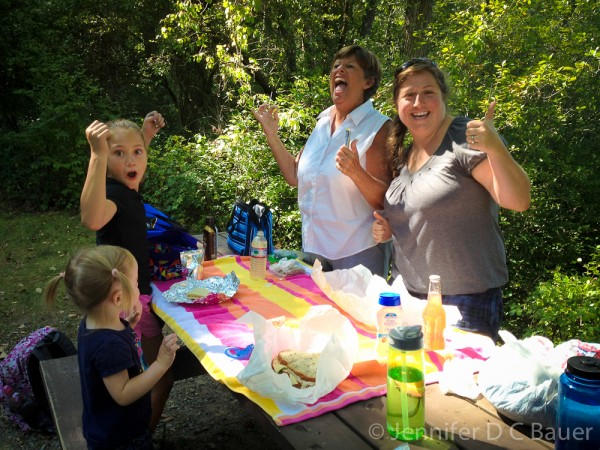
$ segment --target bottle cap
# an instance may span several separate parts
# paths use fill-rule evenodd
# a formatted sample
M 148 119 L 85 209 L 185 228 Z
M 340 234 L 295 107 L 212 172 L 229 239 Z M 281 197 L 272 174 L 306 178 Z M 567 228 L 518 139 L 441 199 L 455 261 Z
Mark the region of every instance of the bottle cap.
M 383 306 L 398 306 L 402 303 L 401 302 L 399 294 L 390 292 L 385 292 L 380 294 L 378 303 Z
M 568 359 L 566 371 L 576 376 L 591 380 L 600 380 L 600 360 L 596 358 L 581 356 L 573 356 Z
M 429 278 L 430 281 L 440 281 L 441 277 L 438 275 L 430 275 Z
M 396 349 L 407 351 L 415 350 L 419 350 L 423 348 L 423 338 L 422 327 L 419 325 L 415 325 L 411 326 L 402 326 L 392 329 L 389 334 L 389 342 L 390 346 Z
M 262 230 L 258 230 L 257 235 L 260 236 L 264 236 L 264 232 Z

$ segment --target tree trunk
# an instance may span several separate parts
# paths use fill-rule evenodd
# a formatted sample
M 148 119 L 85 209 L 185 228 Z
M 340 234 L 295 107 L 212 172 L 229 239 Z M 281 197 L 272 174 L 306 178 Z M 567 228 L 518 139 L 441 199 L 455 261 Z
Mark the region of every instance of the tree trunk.
M 365 15 L 362 22 L 360 32 L 360 37 L 367 37 L 370 33 L 376 16 L 379 0 L 368 0 Z
M 348 32 L 350 25 L 349 26 L 351 12 L 350 7 L 350 0 L 344 0 L 344 7 L 342 15 L 342 28 L 340 33 L 340 37 L 339 41 L 338 48 L 339 49 L 349 44 L 347 41 Z
M 407 0 L 406 4 L 405 13 L 404 42 L 404 53 L 407 60 L 414 57 L 425 56 L 427 53 L 427 43 L 415 39 L 415 34 L 419 31 L 425 29 L 431 20 L 433 8 L 435 0 Z
M 254 80 L 271 99 L 275 99 L 277 95 L 277 91 L 275 87 L 271 85 L 268 77 L 263 71 L 259 70 L 252 70 L 248 69 L 249 65 L 249 59 L 247 53 L 242 53 L 244 66 L 246 71 L 251 74 Z

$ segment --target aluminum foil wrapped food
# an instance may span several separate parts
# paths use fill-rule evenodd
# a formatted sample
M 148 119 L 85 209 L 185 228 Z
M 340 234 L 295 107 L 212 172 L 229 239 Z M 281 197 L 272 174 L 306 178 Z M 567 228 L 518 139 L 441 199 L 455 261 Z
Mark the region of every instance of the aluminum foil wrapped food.
M 173 303 L 185 303 L 192 304 L 213 305 L 221 303 L 230 299 L 237 292 L 240 282 L 234 271 L 223 277 L 216 276 L 201 280 L 189 279 L 174 284 L 166 291 L 163 294 L 167 301 Z
M 189 250 L 180 252 L 180 258 L 183 271 L 183 275 L 188 279 L 200 280 L 202 278 L 202 274 L 204 254 L 204 248 L 199 248 L 196 250 Z

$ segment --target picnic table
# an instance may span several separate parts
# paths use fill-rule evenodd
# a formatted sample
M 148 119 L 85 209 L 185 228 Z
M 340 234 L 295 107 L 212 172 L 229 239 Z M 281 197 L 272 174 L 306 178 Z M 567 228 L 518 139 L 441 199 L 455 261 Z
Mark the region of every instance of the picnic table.
M 174 282 L 155 282 L 152 308 L 177 334 L 215 380 L 225 384 L 234 395 L 282 448 L 409 449 L 467 449 L 477 450 L 508 449 L 553 449 L 553 443 L 546 441 L 543 431 L 514 424 L 498 415 L 494 407 L 485 400 L 471 401 L 461 397 L 442 394 L 437 383 L 429 383 L 426 388 L 426 425 L 425 438 L 421 441 L 406 444 L 390 437 L 386 429 L 385 373 L 353 371 L 335 390 L 312 405 L 289 406 L 261 397 L 241 384 L 235 377 L 247 362 L 228 358 L 223 350 L 231 346 L 242 347 L 253 340 L 253 335 L 246 325 L 236 320 L 251 309 L 268 319 L 282 315 L 298 319 L 312 305 L 333 304 L 318 288 L 308 275 L 298 275 L 289 279 L 279 279 L 268 273 L 266 280 L 252 280 L 249 276 L 249 257 L 223 256 L 216 260 L 204 263 L 203 278 L 226 275 L 233 270 L 240 280 L 240 287 L 232 300 L 214 306 L 192 305 L 167 301 L 163 294 Z M 361 348 L 371 345 L 376 333 L 361 324 L 351 320 L 357 329 Z M 219 255 L 229 254 L 224 236 L 219 241 Z M 355 368 L 370 362 L 363 361 L 355 364 Z M 427 360 L 434 364 L 436 358 L 432 356 Z

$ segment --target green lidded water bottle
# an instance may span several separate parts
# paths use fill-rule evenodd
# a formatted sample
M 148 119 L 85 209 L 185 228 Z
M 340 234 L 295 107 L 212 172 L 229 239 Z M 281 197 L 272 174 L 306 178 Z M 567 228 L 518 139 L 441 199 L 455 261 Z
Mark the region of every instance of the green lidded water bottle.
M 387 410 L 386 419 L 388 432 L 394 438 L 407 441 L 420 440 L 424 436 L 425 414 L 425 374 L 422 327 L 418 325 L 413 326 L 400 326 L 391 330 L 389 336 L 389 344 L 387 378 Z

